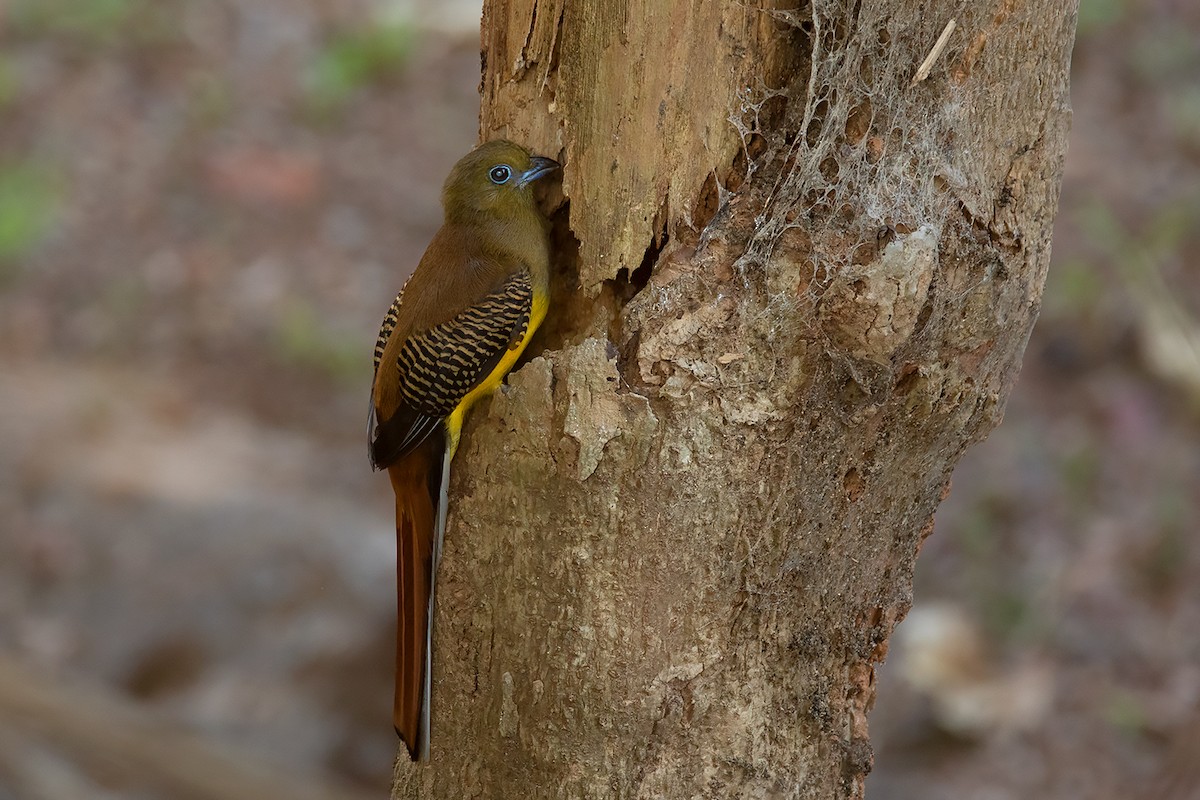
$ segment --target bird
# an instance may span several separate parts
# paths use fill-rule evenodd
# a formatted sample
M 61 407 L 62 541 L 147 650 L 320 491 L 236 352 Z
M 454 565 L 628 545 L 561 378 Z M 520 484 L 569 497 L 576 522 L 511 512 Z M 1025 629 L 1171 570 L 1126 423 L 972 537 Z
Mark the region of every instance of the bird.
M 442 189 L 443 223 L 385 315 L 374 350 L 374 369 L 368 425 L 369 459 L 374 470 L 387 470 L 395 496 L 397 548 L 397 599 L 396 662 L 393 724 L 412 761 L 429 760 L 433 609 L 435 580 L 445 530 L 450 463 L 458 447 L 465 413 L 476 402 L 499 387 L 546 316 L 549 303 L 550 257 L 549 223 L 534 200 L 534 183 L 560 169 L 559 163 L 507 140 L 493 140 L 478 146 L 454 165 Z

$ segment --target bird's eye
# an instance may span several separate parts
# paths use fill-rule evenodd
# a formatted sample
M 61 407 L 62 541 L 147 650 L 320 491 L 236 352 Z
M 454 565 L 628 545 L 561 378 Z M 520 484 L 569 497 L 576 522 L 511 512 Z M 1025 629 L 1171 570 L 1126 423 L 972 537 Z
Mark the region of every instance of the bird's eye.
M 489 172 L 489 177 L 492 182 L 498 185 L 504 184 L 511 178 L 512 172 L 511 168 L 506 165 L 496 165 Z

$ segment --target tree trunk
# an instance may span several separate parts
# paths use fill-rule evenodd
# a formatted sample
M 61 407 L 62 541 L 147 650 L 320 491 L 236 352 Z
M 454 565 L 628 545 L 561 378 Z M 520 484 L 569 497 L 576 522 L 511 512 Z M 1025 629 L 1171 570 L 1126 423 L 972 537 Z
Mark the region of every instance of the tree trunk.
M 722 0 L 487 0 L 483 25 L 482 137 L 506 136 L 564 161 L 565 205 L 555 214 L 559 285 L 537 356 L 510 377 L 507 389 L 476 411 L 454 466 L 450 516 L 436 610 L 432 764 L 398 764 L 395 796 L 435 798 L 860 798 L 872 760 L 866 718 L 891 631 L 911 605 L 913 564 L 960 454 L 998 424 L 1041 300 L 1069 121 L 1068 68 L 1076 14 L 1074 0 L 951 2 L 816 0 L 795 10 Z M 953 16 L 957 24 L 924 80 L 916 72 Z

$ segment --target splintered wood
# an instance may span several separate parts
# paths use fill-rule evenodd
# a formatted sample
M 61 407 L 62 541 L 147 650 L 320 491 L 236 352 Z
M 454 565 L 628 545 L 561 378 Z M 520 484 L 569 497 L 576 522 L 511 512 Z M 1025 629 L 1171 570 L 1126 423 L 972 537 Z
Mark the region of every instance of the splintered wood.
M 564 161 L 564 191 L 571 199 L 571 229 L 580 242 L 580 289 L 590 295 L 622 269 L 635 270 L 654 243 L 680 226 L 701 224 L 696 207 L 709 174 L 727 175 L 742 142 L 729 117 L 739 108 L 739 91 L 776 78 L 788 26 L 741 3 L 632 3 L 613 0 L 571 4 L 560 0 L 494 0 L 484 5 L 481 137 L 506 136 Z
M 914 86 L 927 78 L 933 66 L 944 50 L 948 43 L 949 39 L 956 27 L 955 19 L 951 19 L 947 24 L 927 56 L 919 66 L 910 85 Z

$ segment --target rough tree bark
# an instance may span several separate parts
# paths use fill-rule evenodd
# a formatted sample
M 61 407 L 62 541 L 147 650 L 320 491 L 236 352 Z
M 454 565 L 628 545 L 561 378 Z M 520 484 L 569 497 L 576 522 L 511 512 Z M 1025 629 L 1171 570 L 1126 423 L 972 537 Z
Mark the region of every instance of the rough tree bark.
M 735 2 L 731 0 L 486 0 L 483 23 L 482 137 L 507 136 L 564 161 L 563 204 L 555 215 L 560 271 L 551 321 L 506 390 L 476 412 L 457 460 L 437 610 L 432 764 L 397 766 L 395 796 L 435 798 L 860 798 L 872 760 L 866 719 L 890 633 L 910 607 L 913 564 L 959 456 L 998 424 L 1040 303 L 1069 122 L 1068 67 L 1076 14 L 1075 0 Z M 958 24 L 926 80 L 913 81 L 918 68 L 951 18 Z

